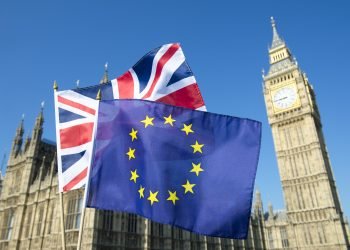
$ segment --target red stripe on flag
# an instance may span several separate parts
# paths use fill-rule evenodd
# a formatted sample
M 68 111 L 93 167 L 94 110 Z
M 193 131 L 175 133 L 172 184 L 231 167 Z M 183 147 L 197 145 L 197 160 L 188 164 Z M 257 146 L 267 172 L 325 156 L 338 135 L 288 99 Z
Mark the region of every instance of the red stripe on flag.
M 92 134 L 94 123 L 84 123 L 86 124 L 82 124 L 63 129 L 60 130 L 61 149 L 73 147 L 81 145 L 91 141 L 92 137 Z
M 173 44 L 167 51 L 160 59 L 156 67 L 156 71 L 154 79 L 148 92 L 144 95 L 142 99 L 146 99 L 146 98 L 150 97 L 158 81 L 161 74 L 162 70 L 164 66 L 169 60 L 176 52 L 179 48 L 180 47 L 179 44 Z
M 130 72 L 128 70 L 126 73 L 121 76 L 117 78 L 119 93 L 119 98 L 122 99 L 133 98 L 134 94 L 134 84 L 132 76 Z
M 87 172 L 88 168 L 86 167 L 84 170 L 75 177 L 68 183 L 63 187 L 63 191 L 68 191 L 70 190 L 77 184 L 87 176 Z
M 197 84 L 195 83 L 194 83 L 169 94 L 157 100 L 156 101 L 172 105 L 177 106 L 193 109 L 196 109 L 200 107 L 204 106 L 204 102 L 200 92 Z
M 91 114 L 94 115 L 95 115 L 96 111 L 93 109 L 81 104 L 67 99 L 61 96 L 58 96 L 58 102 L 62 103 L 67 105 L 81 110 Z

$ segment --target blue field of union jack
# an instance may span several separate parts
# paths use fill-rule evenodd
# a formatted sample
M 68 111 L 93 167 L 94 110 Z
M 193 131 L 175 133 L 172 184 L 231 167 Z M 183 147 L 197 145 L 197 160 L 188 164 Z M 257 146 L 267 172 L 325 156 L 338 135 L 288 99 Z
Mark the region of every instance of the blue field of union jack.
M 57 142 L 59 185 L 59 191 L 64 192 L 82 187 L 86 182 L 89 167 L 91 163 L 95 127 L 98 110 L 98 102 L 95 97 L 100 89 L 102 100 L 121 99 L 143 99 L 161 102 L 176 106 L 200 110 L 206 110 L 198 85 L 192 72 L 185 59 L 182 49 L 178 43 L 170 44 L 164 45 L 151 51 L 143 57 L 131 68 L 127 72 L 105 84 L 96 85 L 89 87 L 55 92 L 56 136 Z

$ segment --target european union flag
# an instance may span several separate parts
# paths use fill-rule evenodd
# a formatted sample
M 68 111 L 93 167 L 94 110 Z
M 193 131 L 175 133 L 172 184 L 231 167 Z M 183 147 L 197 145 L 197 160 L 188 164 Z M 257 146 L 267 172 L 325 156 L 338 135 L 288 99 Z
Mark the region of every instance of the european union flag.
M 261 139 L 261 123 L 252 120 L 192 110 L 144 100 L 114 100 L 100 102 L 93 160 L 89 183 L 87 206 L 99 209 L 130 212 L 146 217 L 157 222 L 173 225 L 187 230 L 206 235 L 233 238 L 246 238 L 251 210 L 252 197 Z

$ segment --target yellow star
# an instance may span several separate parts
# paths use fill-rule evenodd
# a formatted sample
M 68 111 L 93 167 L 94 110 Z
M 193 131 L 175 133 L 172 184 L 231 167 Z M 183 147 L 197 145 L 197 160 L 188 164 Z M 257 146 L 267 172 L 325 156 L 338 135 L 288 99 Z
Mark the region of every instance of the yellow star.
M 197 184 L 192 184 L 187 180 L 186 184 L 182 185 L 185 189 L 185 194 L 188 192 L 195 193 L 193 191 L 193 187 Z
M 133 127 L 132 130 L 129 134 L 131 137 L 131 138 L 133 142 L 136 138 L 137 140 L 137 135 L 138 131 L 136 129 L 135 131 Z
M 129 160 L 131 160 L 133 157 L 135 160 L 135 150 L 137 149 L 133 149 L 129 147 L 129 151 L 125 154 L 129 156 Z
M 145 124 L 145 128 L 150 125 L 153 126 L 154 125 L 153 122 L 154 118 L 152 116 L 151 118 L 146 115 L 146 118 L 144 120 L 140 121 Z
M 180 130 L 183 131 L 186 133 L 187 136 L 189 133 L 193 133 L 195 132 L 191 129 L 192 125 L 193 124 L 185 125 L 187 124 L 182 124 L 185 126 Z
M 190 172 L 194 172 L 198 177 L 199 175 L 199 173 L 203 171 L 204 171 L 201 167 L 201 163 L 196 164 L 192 163 L 192 167 L 193 167 Z
M 135 184 L 138 177 L 139 179 L 139 175 L 137 173 L 137 169 L 134 170 L 136 171 L 131 171 L 130 170 L 131 174 L 130 180 L 135 182 Z
M 193 145 L 190 146 L 193 147 L 193 153 L 199 152 L 202 153 L 202 146 L 203 148 L 204 144 L 198 144 L 198 142 L 196 139 L 196 143 Z
M 144 198 L 144 192 L 145 188 L 144 187 L 143 188 L 141 184 L 140 187 L 138 191 L 139 195 L 140 195 L 140 199 L 143 198 Z
M 176 201 L 180 199 L 176 196 L 176 191 L 172 192 L 168 190 L 169 194 L 169 198 L 168 196 L 167 200 L 172 201 L 175 206 Z
M 159 202 L 157 198 L 158 191 L 154 193 L 153 193 L 151 190 L 148 198 L 147 198 L 151 203 L 152 206 L 154 202 Z
M 167 117 L 163 117 L 165 120 L 164 124 L 171 124 L 169 125 L 173 126 L 173 122 L 177 121 L 174 119 L 172 119 L 171 114 Z

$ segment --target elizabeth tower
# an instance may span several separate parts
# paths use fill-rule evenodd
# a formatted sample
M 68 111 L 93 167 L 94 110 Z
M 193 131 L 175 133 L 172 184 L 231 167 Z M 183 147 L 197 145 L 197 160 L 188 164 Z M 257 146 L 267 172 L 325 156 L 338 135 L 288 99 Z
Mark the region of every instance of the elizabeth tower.
M 271 17 L 273 33 L 273 38 L 269 53 L 270 68 L 267 74 L 263 75 L 264 83 L 264 94 L 268 117 L 273 137 L 288 219 L 294 235 L 294 241 L 291 245 L 296 249 L 348 249 L 349 244 L 346 232 L 343 215 L 323 134 L 321 119 L 315 97 L 314 90 L 307 77 L 301 70 L 286 44 L 277 33 L 275 22 Z

